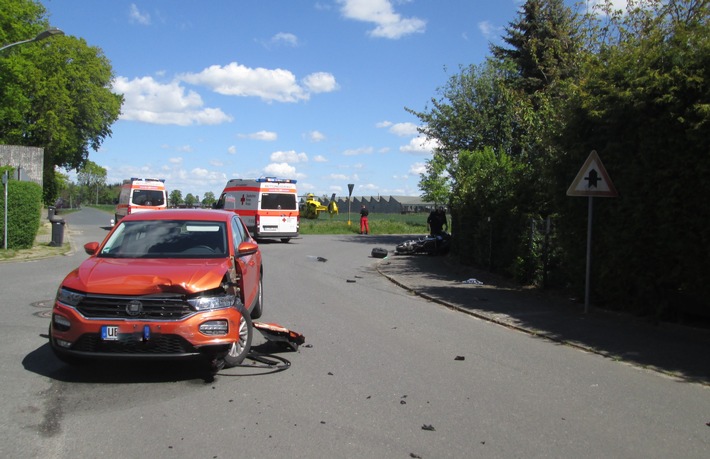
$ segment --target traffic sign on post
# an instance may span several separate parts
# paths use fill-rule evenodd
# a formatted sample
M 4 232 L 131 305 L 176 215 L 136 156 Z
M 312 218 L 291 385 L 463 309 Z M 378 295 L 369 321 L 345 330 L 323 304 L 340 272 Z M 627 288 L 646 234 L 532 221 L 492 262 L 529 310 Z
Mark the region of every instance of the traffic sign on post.
M 587 239 L 586 268 L 585 291 L 585 299 L 584 312 L 587 313 L 589 309 L 591 286 L 592 235 L 593 205 L 593 197 L 616 197 L 618 194 L 601 161 L 596 151 L 592 150 L 590 154 L 567 191 L 567 196 L 584 196 L 588 197 L 588 216 Z
M 351 198 L 354 187 L 354 184 L 348 184 L 349 195 L 348 196 L 348 226 L 351 226 L 350 211 L 351 213 Z
M 616 197 L 618 194 L 613 184 L 596 151 L 592 150 L 589 156 L 582 167 L 567 191 L 567 196 L 611 197 Z

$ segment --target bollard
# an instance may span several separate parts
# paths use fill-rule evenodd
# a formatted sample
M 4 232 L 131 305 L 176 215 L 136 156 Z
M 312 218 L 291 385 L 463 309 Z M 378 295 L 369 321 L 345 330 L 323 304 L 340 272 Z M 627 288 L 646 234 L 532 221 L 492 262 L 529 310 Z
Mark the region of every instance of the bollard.
M 48 209 L 48 220 L 52 221 L 55 215 L 55 210 L 57 209 L 53 206 L 49 206 Z
M 62 219 L 58 219 L 56 218 L 52 220 L 52 239 L 49 245 L 53 247 L 59 247 L 63 245 L 64 229 L 65 221 Z

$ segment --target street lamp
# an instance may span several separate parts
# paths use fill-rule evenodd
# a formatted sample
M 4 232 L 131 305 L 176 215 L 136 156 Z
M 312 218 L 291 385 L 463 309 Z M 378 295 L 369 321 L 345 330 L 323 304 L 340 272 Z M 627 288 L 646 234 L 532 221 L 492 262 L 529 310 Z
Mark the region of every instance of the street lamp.
M 24 43 L 40 41 L 55 35 L 64 35 L 64 31 L 54 27 L 52 27 L 40 33 L 33 38 L 13 43 L 0 47 L 0 51 L 4 50 L 13 46 L 19 45 Z

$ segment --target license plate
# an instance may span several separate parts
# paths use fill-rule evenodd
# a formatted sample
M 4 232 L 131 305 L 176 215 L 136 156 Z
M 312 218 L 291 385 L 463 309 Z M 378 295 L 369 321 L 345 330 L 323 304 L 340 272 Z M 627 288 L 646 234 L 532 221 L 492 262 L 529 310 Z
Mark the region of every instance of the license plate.
M 101 339 L 107 341 L 117 341 L 119 333 L 118 330 L 118 326 L 101 326 Z

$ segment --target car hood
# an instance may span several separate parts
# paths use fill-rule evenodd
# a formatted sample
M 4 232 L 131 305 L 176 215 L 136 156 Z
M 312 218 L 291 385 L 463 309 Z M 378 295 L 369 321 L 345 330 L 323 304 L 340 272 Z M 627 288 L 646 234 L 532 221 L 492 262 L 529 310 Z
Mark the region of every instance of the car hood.
M 190 294 L 219 287 L 230 264 L 229 259 L 122 259 L 92 257 L 86 260 L 66 277 L 62 286 L 87 293 L 118 295 L 143 295 L 165 293 L 179 293 Z

